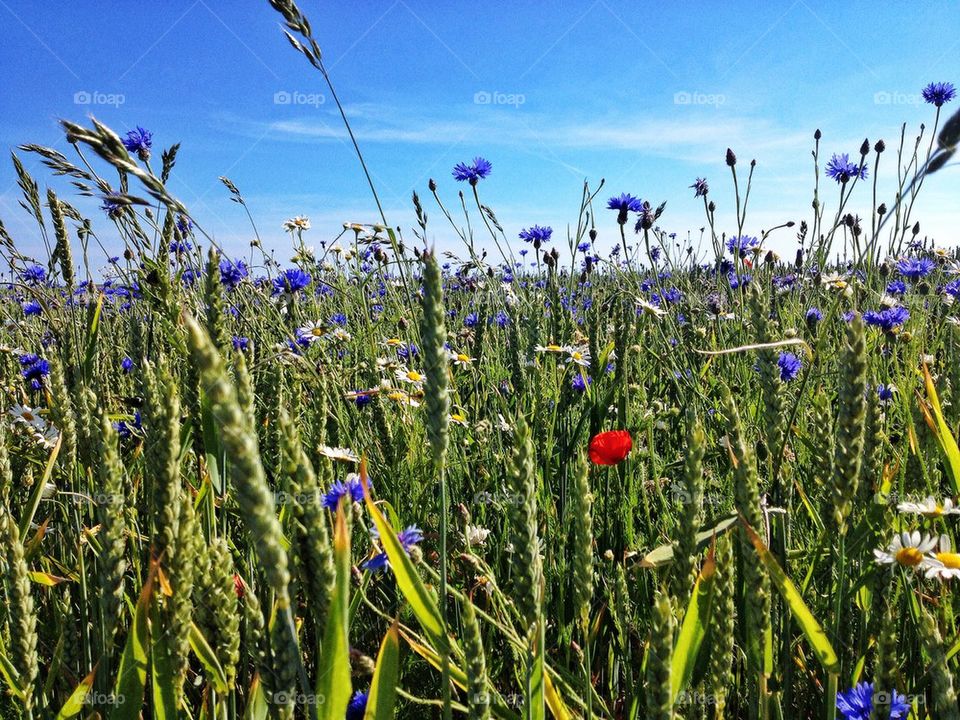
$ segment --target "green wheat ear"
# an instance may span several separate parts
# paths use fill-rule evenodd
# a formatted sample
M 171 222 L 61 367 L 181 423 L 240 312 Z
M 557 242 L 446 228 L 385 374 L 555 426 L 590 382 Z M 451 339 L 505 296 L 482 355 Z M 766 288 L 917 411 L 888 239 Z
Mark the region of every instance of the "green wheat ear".
M 846 519 L 850 511 L 852 502 L 856 495 L 861 469 L 866 411 L 866 349 L 863 320 L 856 314 L 846 327 L 844 344 L 841 355 L 841 372 L 838 399 L 839 408 L 837 418 L 834 469 L 831 499 L 834 508 L 833 519 L 837 532 L 844 533 L 846 529 Z
M 508 469 L 508 480 L 511 496 L 507 511 L 514 559 L 513 572 L 513 599 L 523 622 L 523 634 L 527 633 L 533 629 L 540 617 L 542 598 L 543 572 L 537 524 L 536 479 L 533 444 L 529 427 L 522 417 L 517 420 L 514 430 L 514 444 Z
M 655 720 L 675 720 L 674 710 L 671 673 L 676 622 L 673 615 L 671 599 L 661 592 L 655 597 L 651 620 L 651 626 L 647 659 L 646 717 Z
M 485 656 L 480 627 L 472 601 L 467 597 L 463 604 L 463 637 L 466 662 L 468 719 L 473 720 L 488 720 L 491 716 L 489 695 Z
M 960 710 L 958 710 L 958 698 L 954 685 L 953 673 L 949 669 L 946 658 L 948 649 L 944 644 L 943 640 L 934 617 L 928 610 L 922 608 L 919 625 L 920 635 L 930 664 L 929 671 L 932 683 L 933 704 L 937 712 L 936 717 L 943 720 L 960 720 Z
M 6 507 L 0 507 L 0 544 L 4 549 L 4 562 L 0 564 L 0 569 L 4 569 L 3 578 L 7 593 L 6 616 L 10 631 L 10 644 L 8 651 L 19 678 L 19 685 L 25 692 L 24 707 L 29 716 L 34 703 L 35 684 L 39 670 L 37 619 L 34 601 L 31 592 L 30 570 L 24 556 L 24 550 L 16 523 Z
M 697 538 L 702 521 L 703 511 L 703 461 L 705 453 L 705 435 L 695 411 L 691 408 L 687 413 L 687 426 L 686 449 L 682 481 L 684 490 L 682 515 L 679 521 L 679 535 L 674 544 L 674 559 L 671 565 L 671 584 L 674 596 L 679 607 L 686 607 L 690 594 L 698 573 L 697 562 L 698 557 Z
M 734 682 L 733 668 L 735 610 L 735 573 L 736 569 L 733 552 L 733 545 L 728 533 L 716 538 L 716 566 L 713 623 L 709 630 L 709 638 L 711 650 L 708 661 L 707 677 L 705 683 L 709 693 L 714 697 L 716 717 L 723 718 L 727 695 Z

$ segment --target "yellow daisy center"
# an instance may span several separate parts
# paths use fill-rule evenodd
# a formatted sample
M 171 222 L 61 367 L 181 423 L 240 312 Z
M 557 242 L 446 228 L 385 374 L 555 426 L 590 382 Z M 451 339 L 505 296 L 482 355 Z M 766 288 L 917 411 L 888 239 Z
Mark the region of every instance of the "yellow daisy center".
M 561 352 L 562 348 L 557 345 L 551 344 L 546 346 L 546 350 L 550 351 L 551 352 Z
M 914 567 L 920 564 L 924 558 L 922 554 L 916 547 L 905 547 L 898 551 L 895 556 L 896 561 L 901 565 L 910 567 Z
M 583 357 L 582 353 L 576 351 L 571 354 L 572 359 L 576 360 L 580 360 L 584 358 Z
M 423 376 L 416 371 L 411 370 L 406 373 L 406 378 L 413 382 L 419 382 L 423 380 Z
M 922 514 L 927 517 L 940 517 L 943 513 L 943 508 L 940 504 L 936 504 L 933 509 L 923 512 Z
M 466 355 L 461 353 L 457 355 L 457 360 L 461 362 L 469 362 L 470 358 Z
M 29 422 L 29 421 L 33 421 L 35 419 L 35 415 L 32 413 L 27 411 L 23 411 L 25 412 L 21 413 L 21 417 Z
M 960 553 L 944 552 L 940 552 L 936 554 L 936 558 L 948 568 L 955 569 L 960 569 Z

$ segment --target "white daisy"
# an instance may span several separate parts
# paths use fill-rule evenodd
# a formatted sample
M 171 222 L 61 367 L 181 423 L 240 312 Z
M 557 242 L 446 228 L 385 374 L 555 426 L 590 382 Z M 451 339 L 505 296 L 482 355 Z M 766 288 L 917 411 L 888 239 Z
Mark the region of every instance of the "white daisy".
M 895 536 L 885 550 L 874 549 L 875 561 L 879 564 L 897 564 L 907 567 L 924 569 L 929 566 L 930 560 L 928 554 L 937 546 L 937 540 L 926 534 L 922 535 L 917 531 L 903 532 Z
M 658 317 L 666 315 L 666 311 L 642 298 L 637 298 L 636 301 L 637 308 L 646 314 L 652 315 Z
M 491 531 L 488 529 L 467 524 L 465 527 L 465 537 L 469 545 L 473 545 L 484 546 Z
M 451 351 L 449 354 L 450 361 L 457 367 L 468 367 L 473 363 L 474 359 L 463 353 L 458 353 Z
M 336 340 L 345 342 L 351 340 L 352 338 L 351 334 L 342 327 L 335 327 L 330 333 L 330 337 Z
M 416 396 L 400 391 L 393 391 L 388 394 L 387 398 L 395 402 L 411 407 L 419 407 L 421 404 Z
M 309 219 L 304 216 L 296 216 L 283 222 L 283 229 L 287 232 L 309 230 L 311 226 Z
M 13 418 L 15 423 L 21 423 L 29 427 L 40 428 L 47 426 L 44 420 L 39 416 L 35 410 L 26 405 L 15 404 L 8 411 Z
M 318 448 L 318 454 L 339 462 L 349 462 L 354 463 L 359 462 L 359 456 L 351 449 L 340 447 L 333 447 L 321 444 Z
M 908 514 L 919 514 L 931 518 L 939 517 L 945 515 L 960 515 L 960 507 L 955 506 L 952 498 L 946 498 L 942 504 L 937 502 L 933 496 L 927 496 L 922 502 L 902 502 L 897 505 L 898 512 Z
M 535 346 L 535 351 L 539 353 L 550 353 L 561 354 L 569 352 L 569 348 L 566 346 L 562 346 L 554 344 L 549 344 L 544 346 L 540 345 Z
M 591 357 L 588 349 L 580 347 L 571 347 L 567 349 L 569 354 L 565 362 L 569 363 L 573 363 L 583 367 L 590 367 Z
M 939 539 L 939 543 L 933 554 L 933 558 L 929 559 L 925 572 L 926 577 L 944 580 L 955 578 L 960 578 L 960 553 L 953 552 L 951 541 L 947 535 L 942 534 Z
M 418 388 L 422 386 L 426 379 L 426 376 L 415 370 L 400 367 L 395 372 L 395 377 L 401 381 L 412 385 Z
M 327 331 L 322 322 L 318 321 L 310 321 L 297 329 L 297 337 L 311 344 L 320 340 L 325 336 Z
M 51 425 L 42 429 L 38 428 L 33 431 L 33 440 L 46 449 L 52 449 L 58 441 L 60 436 L 59 430 L 55 427 Z

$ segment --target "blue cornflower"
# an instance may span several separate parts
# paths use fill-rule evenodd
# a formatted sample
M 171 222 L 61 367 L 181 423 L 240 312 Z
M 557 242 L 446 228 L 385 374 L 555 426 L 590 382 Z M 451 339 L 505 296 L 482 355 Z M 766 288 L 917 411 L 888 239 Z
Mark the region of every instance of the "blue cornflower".
M 659 260 L 661 253 L 660 247 L 653 247 L 650 251 L 650 257 L 652 262 L 655 263 Z
M 373 401 L 373 395 L 368 393 L 360 393 L 356 390 L 353 390 L 351 396 L 352 400 L 358 408 L 363 408 Z
M 631 212 L 638 212 L 642 209 L 643 205 L 642 201 L 638 198 L 630 194 L 623 193 L 619 196 L 614 196 L 608 199 L 607 205 L 607 209 L 617 210 L 622 213 Z
M 365 715 L 368 698 L 368 693 L 359 690 L 354 693 L 349 702 L 346 711 L 345 720 L 363 720 Z
M 464 326 L 470 328 L 474 327 L 478 324 L 479 320 L 478 314 L 475 312 L 470 312 L 464 319 Z
M 948 82 L 934 82 L 927 85 L 922 92 L 925 101 L 930 104 L 934 104 L 936 107 L 940 107 L 953 99 L 956 95 L 956 91 L 954 85 Z
M 33 265 L 27 267 L 21 274 L 21 279 L 28 284 L 36 286 L 43 283 L 46 278 L 46 271 L 41 265 Z
M 419 350 L 414 343 L 408 343 L 408 344 L 399 346 L 395 349 L 399 360 L 406 362 L 412 357 L 416 357 L 419 356 Z
M 823 315 L 822 311 L 815 307 L 810 307 L 805 314 L 805 319 L 808 326 L 814 329 L 818 323 L 823 320 Z
M 778 358 L 777 363 L 780 372 L 780 377 L 782 382 L 788 382 L 794 379 L 799 373 L 802 367 L 802 362 L 797 356 L 789 352 L 781 352 Z
M 250 341 L 248 337 L 236 335 L 232 337 L 232 343 L 234 350 L 239 351 L 244 351 L 248 349 Z
M 732 271 L 727 275 L 730 288 L 735 290 L 743 286 L 747 286 L 752 280 L 752 275 L 748 273 L 743 273 L 739 276 Z
M 180 215 L 176 221 L 176 227 L 181 235 L 185 236 L 192 232 L 193 226 L 193 222 L 188 216 Z
M 543 244 L 549 242 L 552 236 L 553 229 L 549 226 L 543 227 L 535 225 L 528 229 L 523 229 L 519 234 L 519 238 L 526 242 L 534 244 L 538 248 Z
M 496 323 L 498 327 L 503 328 L 509 324 L 510 320 L 509 316 L 503 310 L 499 310 L 494 318 L 494 322 Z
M 48 361 L 33 353 L 29 353 L 18 356 L 21 367 L 21 375 L 30 382 L 32 389 L 39 390 L 42 388 L 43 378 L 49 374 L 50 366 Z
M 43 309 L 40 303 L 35 300 L 31 300 L 22 304 L 22 309 L 25 316 L 38 315 L 42 314 Z
M 119 193 L 111 192 L 103 197 L 100 209 L 106 213 L 110 219 L 116 219 L 121 215 L 124 208 L 124 204 Z
M 121 362 L 121 368 L 125 374 L 129 374 L 132 370 L 134 365 L 134 361 L 129 356 L 125 356 Z
M 837 693 L 836 704 L 838 710 L 845 720 L 869 720 L 873 710 L 873 699 L 874 687 L 873 683 L 861 682 L 849 690 Z M 906 717 L 910 709 L 905 697 L 894 690 L 888 699 L 889 705 L 889 713 L 888 717 L 892 720 L 900 720 Z
M 333 482 L 329 491 L 325 493 L 322 502 L 323 507 L 335 512 L 342 498 L 349 496 L 353 502 L 361 502 L 364 496 L 362 484 L 358 475 L 354 474 L 347 475 L 346 482 L 340 481 Z M 368 478 L 368 482 L 372 490 L 372 484 Z
M 344 313 L 334 313 L 330 318 L 330 324 L 339 326 L 343 327 L 347 325 L 348 319 Z
M 901 280 L 893 280 L 886 287 L 886 293 L 892 295 L 901 295 L 905 294 L 907 289 L 905 283 Z
M 585 392 L 588 386 L 592 384 L 592 378 L 589 376 L 584 376 L 583 374 L 578 372 L 572 377 L 571 384 L 572 389 L 581 392 Z
M 697 177 L 695 183 L 689 187 L 695 190 L 695 197 L 703 197 L 707 195 L 709 190 L 707 182 L 705 178 L 701 178 Z
M 924 257 L 918 258 L 904 258 L 897 262 L 897 267 L 900 274 L 911 280 L 915 281 L 929 274 L 935 266 L 934 260 Z
M 881 402 L 889 402 L 894 396 L 895 388 L 891 385 L 885 385 L 881 384 L 877 386 L 877 391 L 878 397 Z
M 299 268 L 291 268 L 286 270 L 279 276 L 273 280 L 273 294 L 276 295 L 284 293 L 288 293 L 292 294 L 305 288 L 312 282 L 312 278 L 310 274 Z
M 960 299 L 960 278 L 958 278 L 949 282 L 943 287 L 943 291 L 947 294 L 951 296 L 955 299 Z
M 868 169 L 867 164 L 860 166 L 850 161 L 848 154 L 845 153 L 841 154 L 833 154 L 825 169 L 826 175 L 837 182 L 842 184 L 847 182 L 854 177 L 858 177 L 862 180 L 867 179 Z
M 139 126 L 134 130 L 129 131 L 122 142 L 128 152 L 136 152 L 141 160 L 145 161 L 149 158 L 152 145 L 152 133 Z
M 142 419 L 140 411 L 136 409 L 132 423 L 126 420 L 121 420 L 112 424 L 121 439 L 125 439 L 130 437 L 135 434 L 140 434 L 142 431 Z
M 170 241 L 169 248 L 169 253 L 177 255 L 186 253 L 192 250 L 192 244 L 186 241 L 175 241 Z
M 890 332 L 903 325 L 910 317 L 910 313 L 906 308 L 900 307 L 893 307 L 878 311 L 870 311 L 864 312 L 863 317 L 864 321 L 869 325 L 882 328 L 885 332 Z
M 578 251 L 585 253 L 589 251 L 592 245 L 588 242 L 580 242 L 577 247 Z
M 244 279 L 248 277 L 249 273 L 247 266 L 242 260 L 233 261 L 224 257 L 219 264 L 220 275 L 221 283 L 227 288 L 232 290 Z
M 423 540 L 423 532 L 415 525 L 411 525 L 404 530 L 398 533 L 398 538 L 404 550 L 409 554 L 414 547 Z M 362 564 L 361 567 L 372 572 L 378 572 L 383 570 L 388 564 L 388 557 L 386 553 L 382 552 Z M 380 537 L 375 528 L 371 533 L 375 537 Z
M 457 164 L 454 168 L 452 173 L 455 180 L 459 182 L 466 181 L 475 186 L 479 180 L 487 177 L 492 170 L 492 164 L 484 158 L 478 156 L 474 158 L 473 163 L 469 165 L 462 162 Z
M 200 270 L 193 268 L 186 268 L 181 275 L 181 281 L 185 287 L 192 287 L 196 282 L 202 276 L 202 272 Z
M 727 239 L 726 244 L 728 252 L 732 255 L 737 255 L 742 259 L 750 252 L 759 247 L 759 241 L 756 237 L 744 235 L 742 236 L 732 236 Z

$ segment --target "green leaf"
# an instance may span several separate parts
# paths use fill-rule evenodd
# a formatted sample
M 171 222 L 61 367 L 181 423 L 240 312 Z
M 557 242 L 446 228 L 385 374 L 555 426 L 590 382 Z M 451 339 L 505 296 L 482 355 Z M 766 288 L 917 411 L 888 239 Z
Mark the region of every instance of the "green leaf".
M 706 635 L 712 615 L 714 592 L 715 565 L 713 547 L 706 559 L 696 582 L 685 612 L 673 654 L 671 678 L 672 686 L 672 694 L 674 701 L 689 683 L 693 673 L 699 651 Z
M 243 720 L 267 720 L 269 708 L 259 675 L 255 675 L 252 682 L 248 696 L 248 700 L 245 711 L 243 716 Z
M 58 438 L 47 461 L 42 478 L 35 484 L 28 502 L 26 510 L 21 518 L 19 526 L 19 532 L 20 538 L 27 538 L 30 527 L 34 520 L 35 515 L 41 501 L 44 488 L 51 478 L 55 463 L 59 453 L 63 439 L 62 433 Z
M 77 716 L 81 713 L 85 706 L 87 697 L 93 685 L 97 669 L 96 667 L 82 680 L 71 694 L 56 716 L 56 720 L 68 720 Z
M 525 705 L 528 709 L 527 720 L 544 720 L 545 714 L 544 679 L 545 675 L 544 660 L 544 636 L 543 623 L 539 620 L 536 625 L 536 631 L 530 651 L 530 664 L 528 671 L 526 701 Z
M 158 604 L 154 603 L 151 612 L 151 663 L 153 714 L 155 720 L 177 720 L 176 685 L 176 675 L 171 661 L 170 634 L 161 627 L 160 609 Z
M 111 720 L 138 720 L 143 706 L 148 662 L 149 632 L 149 616 L 152 597 L 154 577 L 152 573 L 144 585 L 134 611 L 133 622 L 129 630 L 125 647 L 121 659 L 115 689 L 115 704 L 110 715 Z
M 641 559 L 639 566 L 643 568 L 658 568 L 673 561 L 673 548 L 671 543 L 659 547 L 650 552 Z M 713 537 L 729 530 L 737 521 L 737 516 L 730 516 L 720 521 L 712 527 L 697 534 L 697 548 L 703 548 L 709 545 Z
M 22 701 L 25 697 L 25 693 L 19 682 L 19 674 L 12 662 L 4 653 L 0 652 L 0 673 L 4 678 L 12 694 Z
M 220 693 L 225 693 L 229 690 L 225 673 L 212 647 L 204 636 L 202 631 L 195 623 L 191 622 L 189 633 L 189 642 L 190 646 L 204 667 L 216 691 Z
M 921 402 L 921 409 L 934 432 L 943 452 L 947 459 L 954 490 L 954 494 L 960 494 L 960 449 L 944 417 L 938 395 L 928 368 L 924 362 L 923 373 L 927 395 L 930 402 L 935 420 L 935 426 L 930 421 L 929 414 Z
M 393 720 L 394 716 L 399 674 L 399 636 L 398 625 L 395 621 L 382 640 L 378 656 L 365 711 L 364 720 Z
M 332 600 L 328 611 L 316 684 L 317 720 L 343 720 L 352 691 L 351 680 L 350 653 L 348 634 L 350 571 L 351 567 L 350 540 L 342 503 L 337 510 L 334 538 L 335 582 Z
M 378 531 L 381 544 L 387 555 L 398 586 L 436 650 L 442 654 L 451 650 L 451 644 L 446 634 L 443 621 L 434 596 L 429 592 L 419 576 L 413 563 L 400 541 L 395 530 L 386 520 L 372 499 L 367 478 L 365 461 L 361 461 L 360 472 L 366 505 Z
M 775 558 L 754 530 L 742 516 L 741 521 L 748 537 L 755 548 L 757 553 L 767 570 L 774 585 L 780 593 L 810 644 L 813 651 L 824 670 L 832 674 L 839 673 L 840 669 L 839 659 L 825 632 L 805 603 L 797 588 L 784 572 Z

